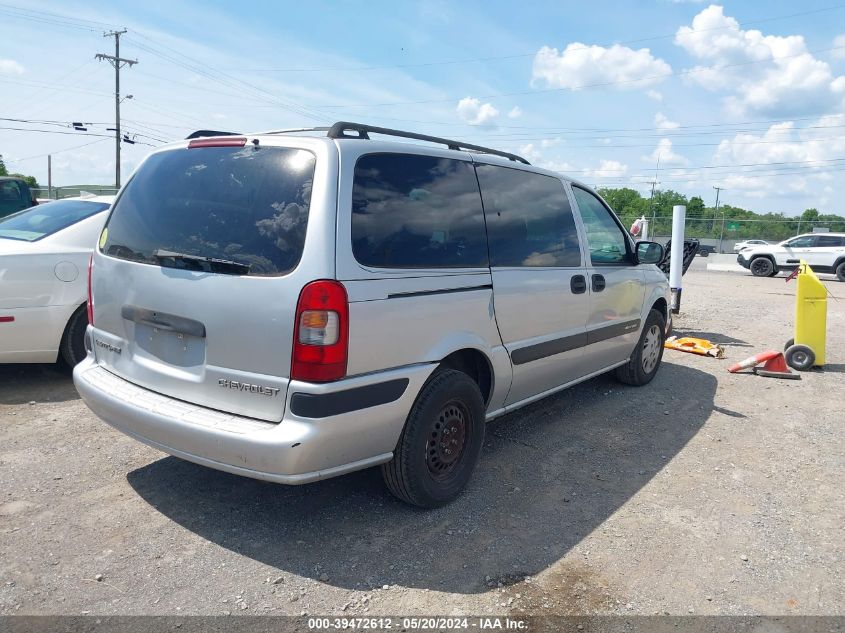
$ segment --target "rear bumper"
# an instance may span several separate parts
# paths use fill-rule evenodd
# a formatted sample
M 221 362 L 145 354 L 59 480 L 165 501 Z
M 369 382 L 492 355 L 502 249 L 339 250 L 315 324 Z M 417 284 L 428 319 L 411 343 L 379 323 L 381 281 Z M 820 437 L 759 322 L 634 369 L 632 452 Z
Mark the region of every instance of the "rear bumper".
M 301 484 L 331 477 L 389 461 L 415 397 L 435 365 L 417 365 L 326 384 L 290 382 L 285 418 L 279 423 L 272 423 L 222 412 L 174 399 L 140 387 L 105 370 L 90 356 L 74 369 L 74 383 L 83 400 L 96 415 L 121 432 L 162 451 L 189 461 L 220 470 L 253 478 L 288 484 Z

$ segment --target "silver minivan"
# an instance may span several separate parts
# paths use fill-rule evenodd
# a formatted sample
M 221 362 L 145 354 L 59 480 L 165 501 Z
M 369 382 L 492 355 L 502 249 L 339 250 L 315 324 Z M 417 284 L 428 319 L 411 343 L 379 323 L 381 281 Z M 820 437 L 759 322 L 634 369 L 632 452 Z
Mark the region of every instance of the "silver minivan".
M 74 369 L 74 382 L 85 403 L 107 423 L 148 445 L 186 460 L 232 473 L 285 484 L 303 484 L 380 464 L 389 491 L 411 504 L 432 508 L 454 499 L 467 484 L 483 446 L 484 422 L 611 369 L 625 383 L 644 386 L 657 373 L 671 319 L 666 276 L 653 264 L 664 256 L 660 244 L 632 241 L 609 206 L 589 186 L 532 165 L 519 156 L 436 137 L 343 122 L 329 128 L 232 135 L 199 133 L 151 153 L 122 189 L 103 230 L 89 268 L 89 325 L 86 336 L 87 358 Z

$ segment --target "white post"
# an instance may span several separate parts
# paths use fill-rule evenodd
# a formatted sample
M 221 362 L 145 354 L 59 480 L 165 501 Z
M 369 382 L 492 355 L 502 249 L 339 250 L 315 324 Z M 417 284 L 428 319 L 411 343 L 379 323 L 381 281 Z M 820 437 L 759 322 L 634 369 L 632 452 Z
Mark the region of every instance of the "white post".
M 673 218 L 671 244 L 669 281 L 672 297 L 672 312 L 676 314 L 680 312 L 680 305 L 682 289 L 683 260 L 684 252 L 684 234 L 686 206 L 682 205 L 675 205 L 673 208 Z

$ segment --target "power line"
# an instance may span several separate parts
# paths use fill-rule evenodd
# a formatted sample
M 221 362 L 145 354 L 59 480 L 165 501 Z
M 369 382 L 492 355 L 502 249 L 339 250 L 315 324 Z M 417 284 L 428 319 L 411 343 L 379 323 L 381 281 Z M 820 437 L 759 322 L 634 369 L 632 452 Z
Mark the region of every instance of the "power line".
M 634 79 L 617 80 L 578 85 L 574 86 L 523 91 L 495 93 L 476 97 L 478 99 L 488 99 L 507 96 L 533 96 L 552 93 L 639 83 L 654 80 L 690 75 L 703 72 L 707 72 L 764 63 L 823 52 L 845 49 L 845 45 L 780 56 L 773 56 L 765 59 L 755 60 L 703 67 L 698 67 L 682 71 L 672 72 L 646 76 Z M 380 107 L 454 102 L 463 97 L 453 97 L 444 99 L 358 104 L 331 104 L 317 105 L 312 107 L 325 108 Z
M 414 68 L 507 60 L 536 56 L 536 51 L 531 52 L 503 55 L 414 63 L 359 66 L 342 66 L 315 68 L 231 68 L 225 70 L 247 72 L 292 73 L 327 72 L 356 72 L 400 68 Z M 738 23 L 739 27 L 797 17 L 840 9 L 845 5 L 837 5 L 828 7 Z M 618 45 L 625 46 L 634 44 L 671 38 L 675 37 L 677 33 L 671 33 L 609 43 L 603 46 L 607 47 Z M 733 25 L 724 27 L 714 27 L 703 29 L 696 29 L 696 33 L 733 29 Z M 564 54 L 590 50 L 590 45 L 565 49 Z
M 86 147 L 94 144 L 103 142 L 111 137 L 107 137 L 86 143 L 48 152 L 42 154 L 21 158 L 11 158 L 7 160 L 10 162 L 21 162 L 41 158 L 52 155 Z

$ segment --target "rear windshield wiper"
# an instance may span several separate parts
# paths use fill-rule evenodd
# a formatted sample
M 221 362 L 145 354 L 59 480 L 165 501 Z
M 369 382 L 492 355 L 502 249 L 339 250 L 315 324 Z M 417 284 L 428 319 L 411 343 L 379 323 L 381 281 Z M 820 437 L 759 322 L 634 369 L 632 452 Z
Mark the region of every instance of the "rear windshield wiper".
M 163 249 L 157 249 L 152 252 L 152 256 L 158 261 L 170 259 L 177 261 L 188 262 L 199 266 L 198 270 L 206 270 L 209 272 L 213 272 L 235 274 L 248 274 L 251 268 L 251 264 L 242 263 L 237 261 L 170 251 Z M 207 265 L 207 268 L 203 267 L 203 263 Z

